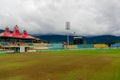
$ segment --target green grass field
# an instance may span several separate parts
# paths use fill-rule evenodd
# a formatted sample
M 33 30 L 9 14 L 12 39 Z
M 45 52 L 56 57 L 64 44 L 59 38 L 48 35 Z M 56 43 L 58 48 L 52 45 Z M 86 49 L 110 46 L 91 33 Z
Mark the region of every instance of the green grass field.
M 42 52 L 32 53 L 28 53 L 6 54 L 0 54 L 0 80 L 120 80 L 120 49 L 99 49 L 97 50 L 74 50 L 56 51 Z

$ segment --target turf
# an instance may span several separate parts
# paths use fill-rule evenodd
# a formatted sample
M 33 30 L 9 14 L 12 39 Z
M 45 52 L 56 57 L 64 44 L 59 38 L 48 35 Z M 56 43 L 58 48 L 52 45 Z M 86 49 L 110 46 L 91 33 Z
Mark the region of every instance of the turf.
M 73 50 L 55 51 L 43 52 L 31 53 L 27 53 L 5 54 L 0 54 L 0 80 L 120 80 L 120 49 L 98 49 L 96 50 Z

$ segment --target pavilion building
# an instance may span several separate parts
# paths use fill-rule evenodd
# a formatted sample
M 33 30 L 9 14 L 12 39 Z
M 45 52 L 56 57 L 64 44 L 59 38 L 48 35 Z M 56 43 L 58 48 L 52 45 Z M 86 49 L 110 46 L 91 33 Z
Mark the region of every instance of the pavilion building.
M 38 38 L 36 38 L 28 34 L 26 30 L 24 30 L 22 34 L 20 33 L 18 25 L 15 25 L 14 30 L 12 33 L 9 29 L 10 28 L 6 28 L 4 32 L 0 34 L 0 50 L 12 50 L 16 52 L 27 52 L 27 50 L 28 50 L 33 47 L 34 47 L 33 43 L 34 43 L 38 42 L 36 43 L 40 42 L 40 39 Z

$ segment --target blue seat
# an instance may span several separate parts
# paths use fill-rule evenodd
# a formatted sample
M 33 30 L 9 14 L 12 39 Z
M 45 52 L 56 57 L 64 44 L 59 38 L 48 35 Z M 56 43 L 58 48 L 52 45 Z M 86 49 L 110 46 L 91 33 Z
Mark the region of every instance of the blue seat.
M 8 46 L 8 43 L 6 42 L 0 43 L 4 46 Z
M 30 46 L 34 46 L 34 44 L 30 43 L 27 44 Z
M 120 43 L 115 43 L 117 44 L 113 44 L 109 47 L 120 47 Z

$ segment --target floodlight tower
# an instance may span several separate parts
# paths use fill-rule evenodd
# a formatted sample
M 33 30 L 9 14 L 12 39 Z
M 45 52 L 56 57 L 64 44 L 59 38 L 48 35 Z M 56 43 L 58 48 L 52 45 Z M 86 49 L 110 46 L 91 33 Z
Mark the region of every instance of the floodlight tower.
M 66 22 L 66 26 L 67 34 L 67 45 L 69 45 L 69 34 L 70 26 L 70 22 Z

